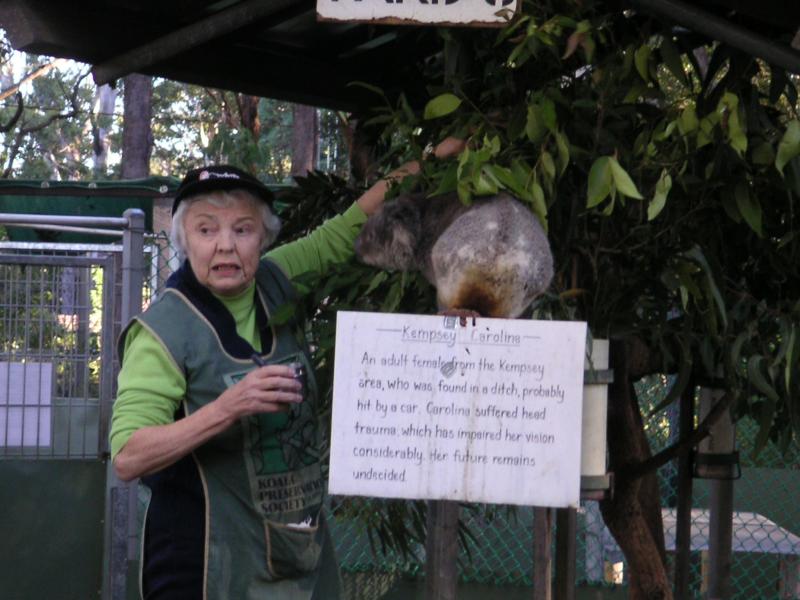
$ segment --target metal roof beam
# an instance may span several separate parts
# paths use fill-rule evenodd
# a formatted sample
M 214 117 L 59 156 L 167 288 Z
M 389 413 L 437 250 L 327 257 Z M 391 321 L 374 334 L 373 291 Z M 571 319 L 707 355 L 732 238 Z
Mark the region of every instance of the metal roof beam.
M 220 37 L 234 32 L 259 20 L 272 16 L 289 7 L 296 6 L 298 0 L 245 0 L 219 12 L 154 40 L 94 66 L 92 71 L 95 81 L 99 85 L 110 83 L 128 74 L 139 71 Z
M 779 45 L 766 38 L 679 0 L 631 0 L 631 4 L 645 12 L 669 19 L 694 31 L 728 44 L 749 54 L 763 59 L 769 63 L 794 73 L 800 73 L 800 52 L 789 46 Z

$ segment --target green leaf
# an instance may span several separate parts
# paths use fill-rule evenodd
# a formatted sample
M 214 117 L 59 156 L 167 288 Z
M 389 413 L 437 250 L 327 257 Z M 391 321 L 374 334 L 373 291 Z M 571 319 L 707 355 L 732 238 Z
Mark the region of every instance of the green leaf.
M 538 182 L 534 181 L 532 184 L 531 189 L 533 201 L 532 205 L 533 211 L 539 219 L 546 232 L 548 228 L 547 215 L 547 207 L 544 192 Z
M 734 94 L 730 92 L 726 92 L 720 100 L 717 110 L 720 114 L 727 113 L 727 132 L 729 144 L 740 156 L 747 150 L 747 137 L 739 115 L 740 109 L 739 98 Z
M 570 162 L 570 153 L 568 140 L 565 134 L 557 131 L 555 134 L 555 138 L 558 155 L 558 163 L 559 169 L 558 173 L 559 177 L 563 175 Z
M 540 103 L 541 109 L 541 114 L 544 125 L 551 131 L 556 131 L 557 127 L 557 118 L 555 104 L 550 98 L 542 98 Z
M 541 106 L 534 104 L 528 105 L 527 121 L 526 122 L 525 131 L 528 138 L 531 142 L 538 143 L 544 135 L 546 128 L 542 114 Z
M 649 63 L 649 59 L 651 55 L 651 47 L 645 44 L 639 47 L 635 52 L 634 60 L 636 68 L 641 78 L 646 82 L 650 82 Z
M 596 43 L 591 35 L 587 33 L 582 40 L 581 45 L 584 51 L 585 58 L 587 63 L 592 63 L 596 47 Z
M 492 157 L 497 155 L 500 151 L 502 147 L 500 137 L 497 135 L 489 139 L 488 136 L 484 138 L 484 143 L 490 150 L 490 154 Z
M 453 94 L 449 93 L 444 93 L 430 100 L 426 105 L 424 109 L 424 119 L 427 120 L 439 118 L 447 115 L 455 111 L 461 105 L 462 100 Z
M 757 198 L 753 198 L 750 193 L 749 187 L 744 183 L 739 183 L 735 188 L 734 193 L 737 207 L 744 220 L 759 237 L 763 237 L 762 224 L 762 209 Z
M 385 281 L 388 277 L 388 273 L 384 271 L 379 271 L 372 279 L 368 287 L 363 293 L 364 297 L 368 295 L 372 292 Z
M 778 171 L 783 175 L 783 169 L 787 163 L 800 154 L 800 121 L 794 120 L 789 122 L 785 132 L 780 141 L 777 154 L 775 161 L 775 165 Z
M 451 192 L 455 190 L 458 180 L 458 164 L 451 161 L 441 175 L 438 186 L 431 195 L 435 196 Z
M 670 71 L 678 80 L 681 84 L 686 85 L 686 75 L 683 66 L 680 54 L 676 46 L 670 39 L 665 37 L 662 40 L 660 47 L 661 54 L 665 64 Z
M 772 164 L 776 159 L 775 153 L 771 144 L 767 142 L 763 142 L 755 147 L 752 152 L 751 159 L 754 164 L 763 166 Z
M 641 82 L 636 81 L 627 92 L 623 99 L 624 104 L 636 103 L 643 96 L 647 93 L 648 89 L 647 85 Z
M 463 181 L 459 181 L 456 188 L 457 194 L 461 202 L 467 205 L 471 204 L 472 200 L 472 194 L 469 185 Z
M 612 186 L 611 195 L 611 201 L 602 209 L 601 213 L 605 216 L 610 216 L 613 212 L 615 206 L 616 200 L 616 192 Z
M 705 117 L 699 121 L 699 129 L 697 133 L 697 142 L 696 140 L 697 148 L 699 149 L 706 145 L 710 144 L 713 140 L 713 131 L 715 120 L 708 117 Z
M 550 180 L 554 180 L 556 175 L 556 169 L 554 161 L 552 155 L 546 151 L 542 151 L 540 159 L 541 159 L 541 165 L 544 173 Z
M 650 202 L 648 206 L 648 221 L 655 219 L 665 206 L 667 197 L 672 187 L 672 181 L 671 177 L 664 168 L 657 183 L 653 199 Z
M 727 310 L 722 296 L 716 283 L 713 271 L 704 254 L 699 246 L 696 245 L 688 251 L 683 254 L 699 265 L 705 275 L 707 287 L 710 296 L 709 301 L 713 301 L 717 308 L 718 313 L 724 327 L 727 327 Z
M 522 185 L 527 186 L 527 182 L 532 178 L 531 168 L 528 164 L 518 158 L 512 161 L 511 168 L 513 174 L 516 180 L 522 182 Z
M 507 128 L 507 133 L 509 140 L 513 141 L 522 137 L 525 133 L 525 129 L 527 117 L 527 107 L 523 104 L 518 104 L 512 111 Z
M 763 356 L 758 355 L 751 356 L 748 362 L 748 379 L 760 393 L 767 397 L 772 402 L 777 403 L 780 399 L 778 394 L 774 388 L 765 376 L 761 368 L 761 363 L 765 360 Z
M 759 430 L 754 443 L 753 455 L 757 456 L 766 445 L 770 438 L 770 434 L 776 411 L 776 403 L 773 401 L 765 401 L 762 406 L 758 420 L 759 426 Z
M 490 176 L 485 173 L 481 170 L 480 174 L 473 183 L 475 194 L 479 196 L 486 196 L 496 194 L 498 190 L 497 182 Z
M 739 371 L 741 363 L 741 351 L 744 344 L 750 337 L 750 331 L 744 331 L 737 336 L 734 342 L 731 346 L 730 355 L 730 363 L 731 367 L 735 372 Z
M 402 299 L 404 293 L 407 273 L 402 271 L 392 284 L 381 306 L 381 312 L 395 312 L 397 309 Z
M 517 180 L 512 171 L 508 168 L 493 164 L 488 164 L 483 167 L 504 187 L 512 192 L 519 197 L 524 191 L 524 181 L 521 182 Z
M 370 91 L 384 98 L 386 98 L 384 91 L 380 88 L 362 81 L 352 81 L 347 84 L 348 87 L 361 87 Z
M 637 199 L 643 199 L 643 197 L 638 190 L 636 186 L 626 171 L 622 167 L 615 158 L 609 156 L 609 163 L 615 187 L 624 196 Z
M 678 119 L 678 128 L 681 134 L 685 136 L 697 130 L 699 126 L 699 121 L 694 106 L 689 106 L 682 111 Z
M 610 164 L 610 157 L 600 157 L 594 161 L 590 170 L 588 181 L 587 208 L 592 208 L 600 204 L 609 194 L 611 190 L 612 180 L 612 176 Z

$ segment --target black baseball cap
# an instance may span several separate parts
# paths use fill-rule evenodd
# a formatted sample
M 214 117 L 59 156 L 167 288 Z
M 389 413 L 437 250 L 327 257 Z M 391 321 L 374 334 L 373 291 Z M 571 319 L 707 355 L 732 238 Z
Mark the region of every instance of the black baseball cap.
M 174 215 L 180 202 L 189 197 L 214 191 L 223 190 L 243 189 L 266 202 L 272 208 L 273 194 L 262 182 L 252 175 L 236 167 L 229 165 L 213 165 L 189 170 L 176 191 L 172 208 L 172 214 Z

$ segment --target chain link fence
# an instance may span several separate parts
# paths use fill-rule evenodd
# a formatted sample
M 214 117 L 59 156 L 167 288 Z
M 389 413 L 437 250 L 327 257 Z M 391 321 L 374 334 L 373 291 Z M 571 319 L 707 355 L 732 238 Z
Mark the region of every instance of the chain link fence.
M 800 507 L 795 500 L 800 494 L 800 480 L 797 476 L 798 455 L 782 456 L 775 446 L 769 445 L 756 457 L 748 444 L 755 438 L 756 424 L 742 419 L 737 425 L 743 475 L 735 484 L 733 563 L 732 567 L 734 598 L 743 600 L 799 598 L 798 575 L 800 548 Z M 533 509 L 526 507 L 496 507 L 474 506 L 462 511 L 462 518 L 470 533 L 459 557 L 460 581 L 498 586 L 532 586 L 533 558 Z M 346 593 L 350 600 L 371 600 L 383 597 L 400 581 L 424 577 L 425 561 L 423 547 L 412 544 L 413 556 L 404 556 L 395 551 L 382 552 L 371 543 L 363 517 L 355 520 L 332 511 L 331 527 L 336 545 Z M 584 501 L 578 511 L 576 584 L 625 587 L 628 580 L 627 566 L 620 550 L 604 524 L 596 501 Z M 706 480 L 694 479 L 691 554 L 691 587 L 694 598 L 703 598 L 708 580 L 709 508 L 709 487 Z M 675 545 L 675 507 L 677 499 L 677 468 L 672 462 L 659 469 L 665 532 L 669 560 L 673 562 Z M 166 234 L 162 233 L 151 238 L 151 276 L 145 298 L 152 298 L 161 288 L 177 261 Z M 677 408 L 674 404 L 647 417 L 645 426 L 654 453 L 674 443 L 678 434 Z M 672 378 L 660 376 L 641 382 L 638 389 L 644 415 L 648 415 L 667 394 Z M 374 501 L 375 510 L 382 501 Z
M 115 245 L 3 244 L 4 262 L 0 267 L 0 458 L 98 458 L 104 443 L 106 415 L 102 412 L 103 389 L 113 394 L 115 359 L 100 360 L 119 332 L 119 294 L 112 280 L 104 278 L 114 270 Z M 800 480 L 797 476 L 798 454 L 783 455 L 769 443 L 757 456 L 750 444 L 755 438 L 756 424 L 745 419 L 737 423 L 742 475 L 734 487 L 733 598 L 797 599 L 800 564 Z M 499 586 L 531 586 L 533 559 L 532 509 L 524 507 L 495 507 L 473 506 L 461 511 L 469 536 L 459 558 L 461 581 Z M 363 518 L 353 519 L 333 509 L 332 527 L 348 599 L 369 600 L 382 598 L 402 580 L 424 577 L 424 547 L 412 544 L 412 554 L 384 553 L 373 547 Z M 626 585 L 628 573 L 622 554 L 604 525 L 596 502 L 586 501 L 578 511 L 577 556 L 577 583 L 605 586 Z M 708 578 L 709 488 L 707 480 L 693 480 L 691 587 L 694 598 L 702 598 Z M 155 299 L 178 262 L 166 236 L 162 233 L 148 237 L 146 247 L 147 274 L 143 291 L 145 307 Z M 659 470 L 668 552 L 673 557 L 675 536 L 676 468 L 670 463 Z M 670 407 L 648 417 L 646 427 L 654 453 L 674 442 L 677 435 L 677 409 Z M 639 389 L 644 415 L 656 407 L 672 383 L 668 377 L 656 377 L 641 384 Z M 142 513 L 147 494 L 140 488 L 139 505 Z M 23 389 L 11 389 L 11 381 L 22 382 Z

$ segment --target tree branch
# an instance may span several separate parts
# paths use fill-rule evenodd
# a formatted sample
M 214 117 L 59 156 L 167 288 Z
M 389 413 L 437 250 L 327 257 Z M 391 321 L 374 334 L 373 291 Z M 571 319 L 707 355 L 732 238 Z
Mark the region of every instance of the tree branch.
M 54 68 L 65 61 L 62 59 L 57 59 L 39 67 L 24 77 L 19 82 L 4 90 L 0 91 L 0 100 L 3 100 L 12 95 L 19 92 L 21 86 L 47 73 Z
M 713 407 L 696 429 L 679 439 L 676 443 L 644 461 L 623 467 L 615 473 L 615 477 L 619 479 L 634 480 L 647 474 L 657 469 L 691 449 L 710 434 L 711 429 L 724 414 L 731 404 L 734 398 L 732 394 L 726 393 Z
M 24 109 L 24 101 L 21 93 L 17 92 L 16 96 L 17 98 L 17 108 L 14 114 L 6 124 L 0 125 L 0 132 L 7 132 L 11 130 L 16 124 L 19 120 L 23 113 Z

